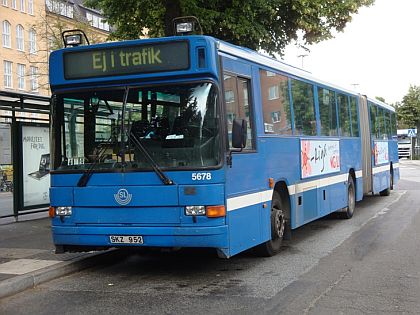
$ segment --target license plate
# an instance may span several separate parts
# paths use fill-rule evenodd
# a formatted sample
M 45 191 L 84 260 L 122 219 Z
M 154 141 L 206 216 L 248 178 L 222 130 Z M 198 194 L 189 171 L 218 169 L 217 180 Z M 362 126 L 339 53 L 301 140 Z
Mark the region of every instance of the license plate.
M 143 237 L 141 236 L 117 236 L 111 235 L 110 237 L 109 235 L 110 242 L 113 244 L 143 244 Z

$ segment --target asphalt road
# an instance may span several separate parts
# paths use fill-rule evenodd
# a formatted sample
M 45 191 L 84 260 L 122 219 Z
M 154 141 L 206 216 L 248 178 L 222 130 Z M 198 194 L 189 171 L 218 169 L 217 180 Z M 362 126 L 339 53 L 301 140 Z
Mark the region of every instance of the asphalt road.
M 397 189 L 388 197 L 368 196 L 357 205 L 353 220 L 340 220 L 332 216 L 316 221 L 294 231 L 291 240 L 285 244 L 282 252 L 273 258 L 257 258 L 248 252 L 226 260 L 217 259 L 211 251 L 201 250 L 145 254 L 135 253 L 114 264 L 91 269 L 49 282 L 27 291 L 0 301 L 0 314 L 107 314 L 252 314 L 415 314 L 420 312 L 420 193 L 420 162 L 402 161 L 401 166 L 402 179 Z

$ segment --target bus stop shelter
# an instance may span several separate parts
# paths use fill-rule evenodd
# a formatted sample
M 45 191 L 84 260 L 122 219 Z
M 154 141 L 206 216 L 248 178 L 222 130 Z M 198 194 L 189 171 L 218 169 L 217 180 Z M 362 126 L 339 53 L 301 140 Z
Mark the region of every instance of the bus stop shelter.
M 48 210 L 49 200 L 49 187 L 50 183 L 49 174 L 50 167 L 49 154 L 49 130 L 50 108 L 50 98 L 37 95 L 4 91 L 0 91 L 0 218 L 13 217 L 18 220 L 19 216 Z

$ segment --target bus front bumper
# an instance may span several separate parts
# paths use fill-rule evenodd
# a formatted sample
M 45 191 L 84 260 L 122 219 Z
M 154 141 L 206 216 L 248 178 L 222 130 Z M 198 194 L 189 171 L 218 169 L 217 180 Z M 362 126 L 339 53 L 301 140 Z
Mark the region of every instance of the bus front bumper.
M 68 245 L 94 247 L 117 247 L 136 246 L 159 247 L 197 247 L 224 248 L 228 248 L 228 230 L 227 225 L 212 227 L 156 227 L 98 226 L 56 226 L 52 225 L 53 242 L 57 246 Z M 143 239 L 143 244 L 116 244 L 111 242 L 111 236 L 141 236 Z

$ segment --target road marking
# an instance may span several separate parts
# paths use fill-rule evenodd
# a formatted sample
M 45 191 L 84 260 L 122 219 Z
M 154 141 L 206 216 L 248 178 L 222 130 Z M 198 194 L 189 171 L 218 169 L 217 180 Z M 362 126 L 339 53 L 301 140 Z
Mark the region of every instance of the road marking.
M 306 309 L 305 308 L 303 314 L 308 314 L 310 310 L 314 308 L 319 300 L 326 296 L 329 292 L 341 282 L 351 271 L 351 269 L 348 270 L 342 274 L 340 276 L 336 281 L 329 286 L 328 285 L 327 289 L 314 299 L 312 300 Z
M 21 275 L 27 273 L 47 267 L 62 262 L 60 261 L 43 260 L 29 259 L 18 259 L 6 263 L 0 264 L 0 273 L 8 274 Z

